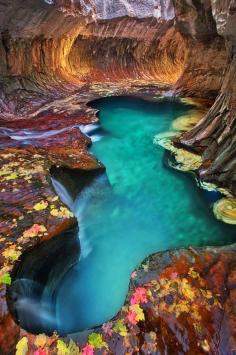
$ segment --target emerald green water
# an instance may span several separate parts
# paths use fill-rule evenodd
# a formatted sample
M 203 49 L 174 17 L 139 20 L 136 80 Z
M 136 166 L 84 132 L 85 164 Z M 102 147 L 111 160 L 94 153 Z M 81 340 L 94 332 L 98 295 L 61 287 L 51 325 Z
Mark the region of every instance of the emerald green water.
M 153 139 L 156 134 L 168 130 L 173 119 L 186 112 L 189 107 L 177 102 L 166 100 L 159 103 L 152 103 L 143 100 L 127 98 L 109 98 L 94 102 L 92 106 L 100 110 L 101 139 L 92 145 L 91 152 L 106 166 L 106 175 L 99 178 L 79 195 L 74 205 L 74 210 L 82 226 L 81 239 L 82 257 L 78 264 L 69 272 L 60 288 L 57 299 L 57 316 L 63 332 L 70 332 L 92 327 L 110 319 L 119 311 L 126 297 L 131 272 L 148 255 L 158 251 L 188 246 L 221 245 L 235 241 L 235 228 L 216 221 L 209 206 L 209 199 L 215 199 L 213 195 L 204 196 L 204 192 L 196 187 L 196 183 L 189 175 L 171 170 L 164 165 L 164 150 L 153 144 Z
M 41 317 L 42 330 L 54 327 L 62 334 L 75 332 L 99 325 L 115 316 L 124 303 L 132 271 L 150 254 L 169 249 L 191 246 L 222 245 L 235 241 L 235 228 L 217 221 L 212 214 L 211 203 L 220 196 L 216 194 L 204 192 L 198 188 L 192 176 L 168 168 L 165 163 L 165 150 L 153 144 L 153 139 L 156 134 L 169 130 L 173 119 L 187 112 L 191 108 L 177 101 L 165 100 L 153 103 L 139 99 L 122 98 L 109 98 L 96 101 L 91 105 L 99 110 L 100 127 L 93 138 L 97 138 L 91 148 L 91 152 L 106 166 L 106 172 L 97 178 L 79 194 L 71 207 L 79 221 L 80 230 L 78 236 L 81 246 L 81 254 L 77 264 L 70 269 L 60 283 L 59 289 L 54 292 L 54 300 L 50 299 L 48 291 L 52 286 L 49 279 L 38 309 L 46 304 L 48 309 L 55 306 L 54 321 L 44 316 L 42 311 L 37 311 L 38 317 Z

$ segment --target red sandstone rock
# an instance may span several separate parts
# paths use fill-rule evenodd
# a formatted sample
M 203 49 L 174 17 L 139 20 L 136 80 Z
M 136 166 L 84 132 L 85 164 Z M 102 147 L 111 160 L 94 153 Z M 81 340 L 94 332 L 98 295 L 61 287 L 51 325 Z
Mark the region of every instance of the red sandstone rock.
M 199 173 L 202 178 L 228 187 L 235 193 L 235 118 L 236 112 L 235 69 L 235 6 L 230 0 L 179 1 L 114 1 L 110 7 L 105 0 L 87 1 L 77 1 L 56 0 L 52 6 L 43 1 L 2 0 L 0 6 L 0 64 L 1 82 L 0 108 L 1 132 L 0 138 L 2 163 L 3 167 L 10 170 L 1 177 L 0 268 L 3 274 L 10 272 L 15 262 L 24 250 L 58 234 L 76 223 L 58 199 L 50 183 L 49 170 L 52 165 L 66 166 L 75 169 L 96 169 L 100 165 L 87 151 L 89 139 L 73 126 L 96 122 L 95 112 L 85 106 L 88 101 L 99 96 L 143 91 L 174 90 L 176 94 L 212 98 L 218 96 L 211 110 L 198 126 L 182 136 L 181 143 L 204 153 L 204 161 Z M 155 255 L 148 260 L 151 273 L 139 269 L 138 274 L 140 280 L 135 286 L 142 286 L 151 292 L 149 302 L 142 306 L 146 320 L 132 327 L 126 324 L 127 318 L 126 310 L 122 310 L 114 321 L 122 320 L 128 329 L 127 337 L 115 332 L 110 337 L 101 330 L 102 335 L 110 348 L 95 353 L 133 353 L 141 351 L 145 354 L 163 353 L 212 354 L 235 353 L 235 341 L 235 249 L 219 250 L 205 252 L 200 250 L 197 257 L 193 252 L 169 253 L 169 264 L 163 256 Z M 35 337 L 20 330 L 8 312 L 5 295 L 6 287 L 1 284 L 0 317 L 0 352 L 7 355 L 14 351 L 16 341 L 25 335 L 28 339 L 30 354 L 36 350 Z M 44 139 L 29 140 L 26 145 L 11 139 L 6 129 L 11 129 L 18 133 L 24 129 L 41 131 L 60 131 Z M 46 347 L 50 354 L 56 353 L 56 337 L 47 338 Z M 42 233 L 27 238 L 36 229 Z M 135 291 L 132 283 L 130 290 L 130 295 Z M 157 274 L 157 262 L 162 271 Z

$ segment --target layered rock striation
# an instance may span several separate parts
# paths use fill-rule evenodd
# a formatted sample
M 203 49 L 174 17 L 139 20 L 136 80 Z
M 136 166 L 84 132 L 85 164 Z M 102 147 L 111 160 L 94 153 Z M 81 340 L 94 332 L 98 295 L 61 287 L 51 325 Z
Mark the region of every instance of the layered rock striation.
M 236 107 L 236 88 L 235 84 L 236 74 L 236 54 L 235 50 L 236 32 L 235 24 L 236 14 L 236 3 L 233 1 L 212 1 L 212 11 L 216 24 L 217 31 L 224 40 L 227 52 L 227 61 L 225 66 L 222 66 L 223 80 L 222 85 L 218 93 L 216 100 L 206 116 L 194 129 L 187 133 L 182 138 L 182 143 L 195 148 L 198 152 L 203 154 L 204 163 L 199 172 L 201 179 L 208 181 L 217 183 L 217 184 L 228 188 L 235 194 L 236 190 L 235 169 L 235 129 Z
M 235 195 L 235 119 L 236 105 L 235 72 L 236 66 L 235 33 L 236 4 L 234 0 L 180 0 L 119 0 L 115 1 L 97 0 L 1 0 L 0 6 L 0 150 L 2 165 L 0 188 L 1 193 L 0 258 L 0 313 L 0 352 L 6 354 L 14 352 L 16 342 L 22 332 L 9 313 L 6 301 L 6 288 L 13 267 L 25 250 L 68 229 L 76 227 L 76 221 L 56 195 L 50 179 L 51 166 L 64 166 L 73 169 L 91 170 L 100 169 L 102 165 L 86 151 L 91 141 L 83 133 L 83 126 L 96 122 L 96 112 L 86 105 L 89 101 L 100 96 L 123 94 L 163 94 L 198 97 L 213 100 L 213 105 L 204 118 L 192 129 L 181 136 L 177 143 L 202 154 L 203 162 L 197 172 L 202 179 L 229 188 Z M 145 325 L 148 329 L 147 335 L 143 334 L 142 342 L 138 344 L 138 335 L 130 339 L 129 347 L 136 351 L 140 344 L 144 353 L 152 352 L 156 347 L 152 332 L 156 325 L 155 320 Z M 211 339 L 200 338 L 199 353 L 214 351 L 216 344 Z M 191 353 L 194 341 L 187 347 L 178 339 L 180 351 Z M 226 313 L 232 310 L 231 297 L 226 306 Z M 229 267 L 233 276 L 236 264 L 233 260 Z M 162 333 L 166 336 L 167 328 L 161 320 Z M 152 346 L 144 339 L 151 337 Z M 233 252 L 230 251 L 230 260 L 234 259 Z M 232 317 L 228 326 L 232 328 L 233 321 Z M 174 344 L 170 343 L 168 349 L 173 349 Z M 230 341 L 234 344 L 234 333 Z M 191 327 L 191 335 L 196 330 Z M 234 291 L 228 290 L 231 296 Z

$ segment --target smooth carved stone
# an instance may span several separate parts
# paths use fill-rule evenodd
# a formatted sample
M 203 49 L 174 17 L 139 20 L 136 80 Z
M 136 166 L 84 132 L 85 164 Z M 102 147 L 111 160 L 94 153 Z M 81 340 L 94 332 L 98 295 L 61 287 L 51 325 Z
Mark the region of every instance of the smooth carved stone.
M 121 354 L 139 352 L 146 354 L 167 352 L 171 354 L 176 352 L 200 354 L 209 353 L 222 353 L 233 354 L 236 339 L 235 330 L 235 317 L 234 313 L 235 301 L 236 256 L 234 247 L 220 248 L 193 249 L 154 254 L 145 260 L 136 271 L 131 280 L 128 296 L 124 306 L 115 318 L 93 331 L 92 335 L 84 334 L 74 336 L 74 342 L 62 338 L 58 340 L 55 336 L 42 338 L 40 343 L 38 337 L 23 333 L 19 338 L 26 342 L 28 351 L 33 352 L 40 348 L 53 354 L 59 347 L 77 353 L 80 349 L 84 352 L 89 349 L 99 354 Z
M 160 145 L 161 146 L 172 153 L 175 159 L 175 163 L 173 164 L 169 162 L 169 166 L 170 165 L 174 168 L 181 171 L 196 171 L 202 164 L 202 159 L 201 155 L 194 153 L 182 148 L 176 147 L 174 141 L 179 138 L 180 132 L 176 131 L 177 132 L 166 132 L 156 135 L 154 139 L 154 144 Z M 185 119 L 183 115 L 180 120 L 185 122 Z
M 234 198 L 223 198 L 216 202 L 215 203 L 213 209 L 215 215 L 217 219 L 221 220 L 226 223 L 231 224 L 236 224 L 236 199 Z
M 113 1 L 111 6 L 106 0 L 83 1 L 75 0 L 38 1 L 4 0 L 0 4 L 0 66 L 1 80 L 0 113 L 1 125 L 0 142 L 3 173 L 0 184 L 2 202 L 1 206 L 0 243 L 0 279 L 8 283 L 12 268 L 23 252 L 41 241 L 55 236 L 74 225 L 75 221 L 62 203 L 57 200 L 49 179 L 49 169 L 53 165 L 84 169 L 97 169 L 101 165 L 86 151 L 91 141 L 74 126 L 96 122 L 95 112 L 87 107 L 86 103 L 98 96 L 141 92 L 158 94 L 168 91 L 172 94 L 218 99 L 200 123 L 182 136 L 177 141 L 201 154 L 203 159 L 184 150 L 176 149 L 169 138 L 161 142 L 175 154 L 180 163 L 177 168 L 197 169 L 202 179 L 226 188 L 235 194 L 236 188 L 234 172 L 236 167 L 235 153 L 236 109 L 235 1 L 206 0 L 193 2 L 185 0 L 143 1 Z M 139 310 L 139 317 L 145 316 L 146 322 L 141 321 L 126 334 L 127 309 L 122 311 L 116 320 L 101 331 L 104 340 L 108 343 L 112 353 L 143 352 L 147 354 L 162 351 L 177 352 L 225 352 L 231 354 L 235 348 L 235 291 L 233 281 L 235 277 L 235 250 L 220 250 L 204 253 L 203 261 L 198 263 L 198 252 L 183 252 L 187 259 L 165 253 L 162 259 L 157 255 L 149 259 L 138 274 L 138 279 L 146 278 L 138 285 L 150 290 L 153 298 Z M 14 325 L 6 307 L 5 284 L 1 284 L 0 316 L 0 352 L 6 354 L 14 352 L 19 329 Z M 11 138 L 20 134 L 33 133 L 52 131 L 50 135 L 43 139 L 38 137 L 25 142 Z M 32 352 L 38 349 L 39 340 L 21 330 L 22 345 L 26 344 Z M 45 347 L 50 353 L 56 353 L 57 337 L 48 337 Z M 233 208 L 227 208 L 223 210 L 224 218 L 232 221 Z M 185 122 L 181 119 L 176 128 L 187 129 Z M 133 319 L 135 308 L 131 308 L 129 316 Z M 190 302 L 189 295 L 193 295 L 195 302 Z M 110 325 L 114 335 L 108 335 Z M 172 282 L 177 287 L 179 294 L 175 292 Z M 151 274 L 145 272 L 152 266 Z M 200 282 L 204 291 L 200 294 Z M 129 298 L 125 306 L 130 307 Z M 99 351 L 107 352 L 106 347 Z M 219 342 L 215 343 L 217 333 Z
M 192 110 L 188 115 L 184 115 L 179 117 L 173 121 L 172 126 L 173 129 L 177 131 L 181 131 L 185 132 L 188 131 L 198 124 L 201 119 L 203 118 L 206 113 L 206 108 L 204 111 L 203 109 L 201 110 L 197 109 L 199 110 Z

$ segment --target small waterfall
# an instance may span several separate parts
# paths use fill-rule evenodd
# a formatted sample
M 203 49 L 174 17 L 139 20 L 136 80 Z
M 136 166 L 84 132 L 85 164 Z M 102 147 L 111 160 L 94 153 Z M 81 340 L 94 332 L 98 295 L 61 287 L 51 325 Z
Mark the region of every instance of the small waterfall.
M 110 185 L 106 173 L 104 173 L 98 177 L 94 180 L 80 192 L 74 202 L 73 211 L 79 222 L 79 237 L 81 250 L 80 259 L 85 259 L 92 251 L 92 246 L 90 241 L 86 233 L 85 222 L 87 210 L 88 206 L 92 205 L 95 200 L 103 195 L 109 194 L 110 190 Z
M 90 138 L 92 142 L 96 142 L 100 140 L 102 137 L 102 135 L 98 133 L 100 129 L 101 129 L 100 124 L 90 124 L 86 125 L 79 125 L 79 127 L 82 133 L 89 137 L 91 137 Z
M 42 131 L 27 129 L 14 129 L 10 128 L 0 127 L 0 135 L 3 136 L 7 136 L 13 140 L 27 142 L 36 139 L 43 139 L 57 135 L 67 131 L 73 128 L 79 128 L 82 133 L 91 138 L 92 142 L 99 140 L 101 136 L 98 134 L 94 134 L 99 130 L 100 126 L 100 125 L 96 123 L 96 124 L 69 126 L 64 128 L 51 130 L 47 131 Z
M 55 190 L 59 196 L 62 202 L 66 205 L 73 211 L 73 200 L 71 196 L 65 186 L 58 180 L 54 177 L 51 177 L 51 179 L 53 186 Z
M 14 310 L 17 315 L 17 318 L 20 319 L 21 327 L 27 329 L 31 329 L 31 331 L 36 331 L 41 328 L 46 326 L 49 332 L 57 328 L 57 323 L 55 315 L 53 314 L 53 310 L 51 300 L 44 297 L 40 297 L 43 292 L 43 286 L 37 282 L 30 279 L 23 278 L 21 279 L 17 279 L 12 283 L 11 288 L 11 299 L 15 302 Z
M 23 129 L 15 129 L 0 127 L 0 135 L 7 136 L 14 140 L 24 141 L 27 140 L 40 139 L 44 139 L 65 132 L 71 127 L 67 127 L 57 130 L 42 131 Z
M 68 271 L 79 261 L 80 249 L 79 241 L 77 237 L 79 228 L 75 227 L 73 229 L 66 231 L 59 236 L 53 238 L 46 242 L 44 242 L 37 247 L 23 255 L 23 259 L 20 265 L 16 266 L 13 281 L 8 291 L 8 295 L 9 307 L 16 320 L 20 322 L 21 327 L 33 333 L 37 334 L 43 332 L 50 334 L 54 331 L 61 328 L 60 320 L 58 320 L 56 315 L 55 306 L 57 291 L 63 279 Z
M 79 238 L 81 251 L 80 254 L 80 260 L 85 258 L 92 252 L 92 248 L 88 239 L 86 235 L 85 224 L 85 219 L 86 207 L 96 194 L 96 191 L 101 191 L 109 185 L 106 174 L 102 174 L 95 178 L 96 174 L 89 172 L 82 172 L 76 176 L 76 175 L 71 178 L 75 186 L 75 191 L 77 186 L 83 181 L 81 185 L 74 198 L 73 198 L 65 185 L 70 184 L 70 180 L 66 181 L 66 177 L 61 179 L 60 173 L 55 172 L 51 178 L 52 183 L 55 190 L 63 203 L 67 205 L 74 214 L 78 221 L 79 225 L 78 240 Z M 95 130 L 99 128 L 99 125 L 87 125 L 82 133 L 87 134 L 91 134 Z
M 91 251 L 91 247 L 88 245 L 90 244 L 86 242 L 85 230 L 83 226 L 83 212 L 82 214 L 83 209 L 86 204 L 88 198 L 86 197 L 86 193 L 84 190 L 77 199 L 74 202 L 66 187 L 58 180 L 54 177 L 50 177 L 54 188 L 63 203 L 67 205 L 72 211 L 78 220 L 79 222 L 79 235 L 78 235 L 80 242 L 81 251 L 80 258 L 84 258 L 89 255 Z M 85 189 L 86 190 L 90 188 Z

